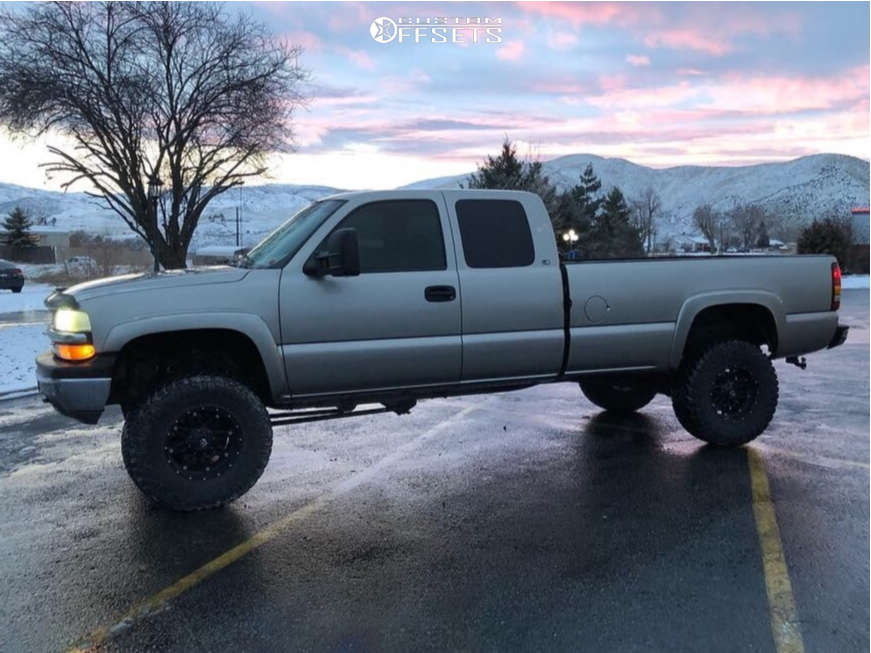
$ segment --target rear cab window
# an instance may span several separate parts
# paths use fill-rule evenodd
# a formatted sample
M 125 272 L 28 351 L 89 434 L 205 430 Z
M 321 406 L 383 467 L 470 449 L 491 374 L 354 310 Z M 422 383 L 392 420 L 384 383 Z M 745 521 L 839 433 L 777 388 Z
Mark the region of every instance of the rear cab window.
M 471 268 L 504 268 L 529 266 L 534 262 L 535 254 L 532 235 L 526 213 L 521 203 L 515 200 L 479 199 L 457 200 L 455 207 L 466 265 Z

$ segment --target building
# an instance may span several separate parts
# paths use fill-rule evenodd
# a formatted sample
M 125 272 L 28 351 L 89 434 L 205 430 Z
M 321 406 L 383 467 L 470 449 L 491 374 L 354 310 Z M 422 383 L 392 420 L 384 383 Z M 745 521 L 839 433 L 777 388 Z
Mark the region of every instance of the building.
M 54 248 L 63 248 L 65 249 L 70 247 L 70 233 L 67 231 L 53 229 L 43 228 L 37 226 L 30 228 L 30 233 L 38 238 L 37 244 L 41 246 L 46 246 Z

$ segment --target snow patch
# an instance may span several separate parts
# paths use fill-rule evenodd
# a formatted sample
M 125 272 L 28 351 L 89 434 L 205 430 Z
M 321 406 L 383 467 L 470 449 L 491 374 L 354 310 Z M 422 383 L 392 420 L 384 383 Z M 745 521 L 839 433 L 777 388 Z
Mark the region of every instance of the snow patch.
M 13 391 L 36 386 L 35 369 L 35 359 L 37 355 L 50 348 L 49 342 L 44 333 L 46 329 L 45 325 L 26 325 L 24 326 L 0 326 L 0 393 Z
M 842 289 L 867 289 L 871 288 L 871 284 L 869 284 L 869 275 L 846 275 L 842 277 Z

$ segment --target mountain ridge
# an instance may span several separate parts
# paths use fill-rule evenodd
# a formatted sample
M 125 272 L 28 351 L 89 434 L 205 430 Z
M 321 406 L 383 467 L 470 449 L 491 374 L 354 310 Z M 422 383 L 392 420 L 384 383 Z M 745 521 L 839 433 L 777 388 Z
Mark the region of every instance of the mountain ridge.
M 662 198 L 662 212 L 656 223 L 660 238 L 696 234 L 691 215 L 696 206 L 707 202 L 723 212 L 737 203 L 758 203 L 778 217 L 773 230 L 783 232 L 784 239 L 794 239 L 799 228 L 832 209 L 848 214 L 849 207 L 869 205 L 869 161 L 847 155 L 824 153 L 778 162 L 766 162 L 743 166 L 711 166 L 687 165 L 664 168 L 651 168 L 624 159 L 577 153 L 541 162 L 544 172 L 561 191 L 574 184 L 586 164 L 591 162 L 605 189 L 618 185 L 630 201 L 651 186 Z M 320 185 L 262 184 L 243 187 L 223 194 L 209 204 L 200 222 L 193 246 L 233 243 L 235 236 L 235 209 L 240 206 L 243 223 L 243 244 L 251 245 L 309 202 L 342 190 Z M 99 201 L 80 192 L 64 192 L 0 183 L 0 216 L 19 205 L 36 218 L 45 218 L 48 226 L 37 227 L 71 231 L 81 229 L 91 233 L 115 236 L 133 236 L 115 213 L 99 206 Z M 423 180 L 400 187 L 406 189 L 440 189 L 457 188 L 471 172 L 462 174 Z
M 794 239 L 802 226 L 832 210 L 847 214 L 852 206 L 867 206 L 869 202 L 869 161 L 848 155 L 827 153 L 809 155 L 785 161 L 759 163 L 740 166 L 711 166 L 687 165 L 664 168 L 652 168 L 619 158 L 609 158 L 580 153 L 568 155 L 542 162 L 543 172 L 559 190 L 565 190 L 574 184 L 587 163 L 591 163 L 605 190 L 618 185 L 629 200 L 640 195 L 647 187 L 653 188 L 662 198 L 662 212 L 658 219 L 658 230 L 663 237 L 697 234 L 692 222 L 692 213 L 697 206 L 708 203 L 718 210 L 726 211 L 739 203 L 757 203 L 768 209 L 775 229 L 786 239 Z M 467 174 L 423 180 L 403 187 L 416 189 L 431 188 L 445 189 L 457 187 L 467 178 Z

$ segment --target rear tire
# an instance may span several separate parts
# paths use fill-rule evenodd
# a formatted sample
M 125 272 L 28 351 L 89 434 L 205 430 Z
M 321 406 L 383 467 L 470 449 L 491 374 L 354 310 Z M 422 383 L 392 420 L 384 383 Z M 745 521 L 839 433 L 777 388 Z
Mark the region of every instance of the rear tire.
M 154 501 L 173 510 L 190 511 L 219 507 L 239 497 L 252 487 L 264 470 L 271 452 L 272 428 L 268 414 L 262 402 L 249 388 L 235 380 L 221 376 L 195 375 L 166 383 L 140 404 L 128 410 L 122 433 L 122 454 L 128 474 L 140 490 Z
M 683 427 L 694 436 L 706 442 L 719 446 L 739 446 L 751 441 L 764 431 L 773 417 L 778 401 L 778 380 L 770 359 L 764 355 L 758 346 L 746 341 L 732 340 L 711 344 L 697 356 L 689 361 L 678 374 L 672 397 L 675 415 Z
M 596 405 L 608 411 L 620 414 L 626 414 L 634 412 L 646 406 L 656 396 L 656 389 L 645 383 L 634 379 L 590 379 L 579 382 L 580 388 L 587 399 Z
M 13 288 L 11 289 L 13 293 L 19 293 L 22 291 L 22 287 L 17 287 L 19 288 Z

